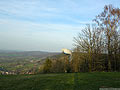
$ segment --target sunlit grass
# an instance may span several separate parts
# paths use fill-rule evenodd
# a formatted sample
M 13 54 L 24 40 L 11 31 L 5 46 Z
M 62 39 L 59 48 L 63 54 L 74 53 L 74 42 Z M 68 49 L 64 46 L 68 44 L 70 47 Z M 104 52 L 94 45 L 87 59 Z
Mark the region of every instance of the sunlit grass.
M 120 73 L 116 72 L 95 72 L 93 73 L 70 73 L 54 74 L 46 74 L 30 75 L 0 75 L 0 90 L 99 90 L 100 87 L 105 87 L 120 88 Z

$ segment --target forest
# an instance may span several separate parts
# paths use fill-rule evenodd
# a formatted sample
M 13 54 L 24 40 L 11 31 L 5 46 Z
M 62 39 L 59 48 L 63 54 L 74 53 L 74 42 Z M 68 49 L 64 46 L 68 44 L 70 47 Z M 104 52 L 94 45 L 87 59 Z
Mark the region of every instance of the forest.
M 96 16 L 92 24 L 87 24 L 85 28 L 76 36 L 74 38 L 74 49 L 72 53 L 72 61 L 70 62 L 68 58 L 69 58 L 69 56 L 62 54 L 64 55 L 60 58 L 54 59 L 47 58 L 44 64 L 43 71 L 45 73 L 49 73 L 66 72 L 91 72 L 98 71 L 113 72 L 120 71 L 120 9 L 115 7 L 111 5 L 105 5 L 104 8 L 103 12 Z

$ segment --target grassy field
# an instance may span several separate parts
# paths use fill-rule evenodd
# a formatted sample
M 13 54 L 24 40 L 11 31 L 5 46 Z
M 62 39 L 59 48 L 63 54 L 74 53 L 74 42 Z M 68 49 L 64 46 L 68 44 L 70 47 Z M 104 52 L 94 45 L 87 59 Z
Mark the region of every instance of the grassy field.
M 75 73 L 51 74 L 46 74 L 30 75 L 0 75 L 0 90 L 99 90 L 100 87 L 120 88 L 120 73 L 118 72 L 95 72 L 91 73 Z

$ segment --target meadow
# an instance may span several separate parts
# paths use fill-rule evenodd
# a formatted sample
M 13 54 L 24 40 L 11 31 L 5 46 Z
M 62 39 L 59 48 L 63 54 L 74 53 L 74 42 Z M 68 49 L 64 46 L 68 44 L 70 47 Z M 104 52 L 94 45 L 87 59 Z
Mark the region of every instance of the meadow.
M 92 72 L 90 73 L 64 73 L 52 74 L 44 74 L 28 75 L 0 75 L 0 90 L 99 90 L 99 88 L 120 88 L 120 72 Z

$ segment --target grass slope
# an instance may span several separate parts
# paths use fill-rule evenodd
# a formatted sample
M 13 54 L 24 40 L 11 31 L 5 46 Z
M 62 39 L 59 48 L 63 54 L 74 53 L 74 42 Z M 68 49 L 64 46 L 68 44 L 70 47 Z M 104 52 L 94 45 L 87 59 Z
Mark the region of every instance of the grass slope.
M 47 74 L 31 75 L 0 75 L 0 90 L 99 90 L 100 87 L 105 87 L 120 88 L 120 73 L 118 72 L 107 72 L 109 73 L 103 72 L 96 72 L 92 73 L 80 73 L 58 74 Z

